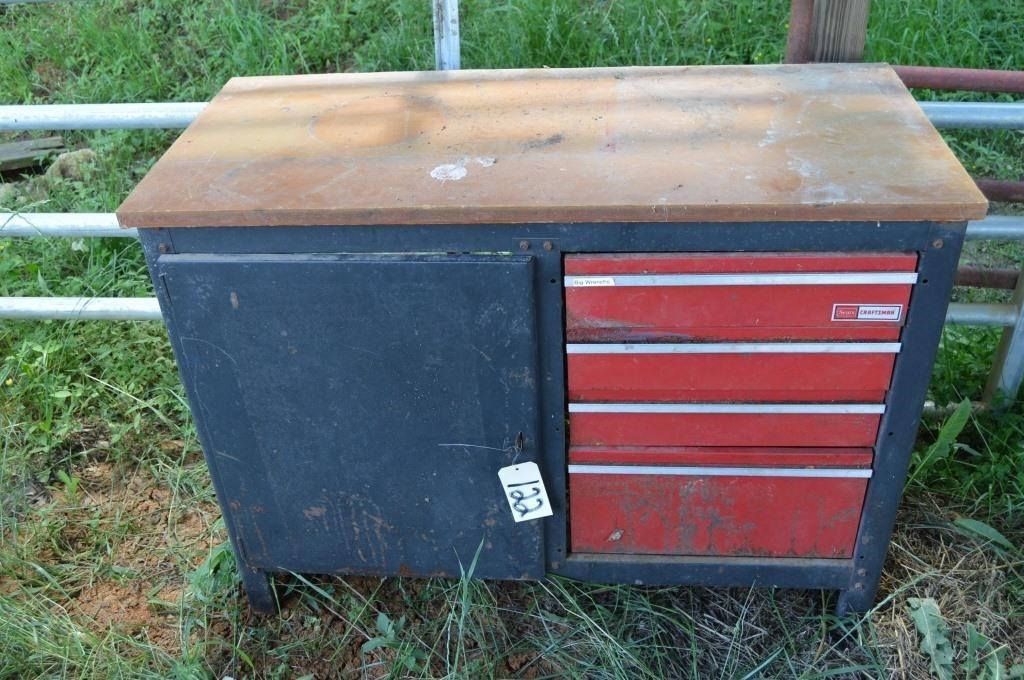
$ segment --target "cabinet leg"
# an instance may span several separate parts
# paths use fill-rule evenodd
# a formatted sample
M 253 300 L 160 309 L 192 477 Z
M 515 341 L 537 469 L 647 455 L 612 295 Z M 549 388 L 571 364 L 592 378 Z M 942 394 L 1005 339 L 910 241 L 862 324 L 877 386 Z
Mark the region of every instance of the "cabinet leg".
M 848 589 L 839 591 L 839 593 L 836 604 L 836 615 L 840 617 L 865 613 L 871 608 L 874 596 L 874 592 L 868 592 L 864 589 Z
M 279 609 L 276 591 L 270 573 L 265 571 L 240 565 L 240 570 L 243 582 L 244 589 L 248 599 L 250 607 L 256 613 L 269 615 L 278 613 Z

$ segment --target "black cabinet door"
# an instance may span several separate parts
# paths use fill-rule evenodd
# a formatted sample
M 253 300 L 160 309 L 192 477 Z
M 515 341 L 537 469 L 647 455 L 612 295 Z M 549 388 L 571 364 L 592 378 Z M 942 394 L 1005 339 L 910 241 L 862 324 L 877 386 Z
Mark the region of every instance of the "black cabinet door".
M 535 578 L 543 575 L 543 521 L 514 523 L 497 476 L 498 469 L 515 461 L 539 460 L 537 362 L 533 261 L 527 256 L 478 255 L 424 256 L 266 255 L 162 255 L 156 261 L 168 323 L 193 412 L 223 509 L 242 558 L 252 567 L 293 571 L 457 576 L 481 548 L 475 575 L 487 578 Z

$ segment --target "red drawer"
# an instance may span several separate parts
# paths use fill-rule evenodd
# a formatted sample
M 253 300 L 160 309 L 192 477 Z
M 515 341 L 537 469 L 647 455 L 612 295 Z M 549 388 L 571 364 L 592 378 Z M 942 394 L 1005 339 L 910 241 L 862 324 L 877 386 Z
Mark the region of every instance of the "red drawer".
M 574 401 L 841 401 L 882 402 L 889 385 L 895 357 L 900 343 L 684 343 L 680 344 L 571 344 L 567 346 L 569 399 Z
M 759 254 L 709 254 L 624 254 L 566 255 L 565 262 L 566 330 L 570 342 L 613 342 L 674 340 L 827 339 L 896 340 L 903 322 L 912 284 L 916 281 L 916 254 Z
M 570 463 L 569 476 L 571 549 L 576 553 L 851 558 L 870 469 L 859 468 L 753 467 L 745 468 L 687 466 L 597 465 Z
M 850 447 L 873 446 L 884 406 L 880 404 L 844 404 L 626 403 L 570 403 L 570 443 L 574 445 L 637 446 L 789 446 Z

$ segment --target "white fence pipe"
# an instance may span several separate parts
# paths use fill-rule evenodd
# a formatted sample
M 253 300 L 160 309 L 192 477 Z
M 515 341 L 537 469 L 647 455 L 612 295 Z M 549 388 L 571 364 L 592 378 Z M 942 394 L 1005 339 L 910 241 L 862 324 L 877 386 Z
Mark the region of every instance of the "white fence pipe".
M 180 128 L 188 126 L 205 106 L 205 102 L 181 103 L 0 106 L 0 130 L 136 128 Z M 51 319 L 158 320 L 161 314 L 155 298 L 0 298 L 0 318 Z M 64 214 L 42 213 L 27 215 L 0 213 L 0 236 L 28 237 L 41 236 L 81 237 L 92 236 L 138 237 L 135 230 L 121 230 L 112 214 Z M 1024 129 L 1024 103 L 940 102 L 921 102 L 921 107 L 935 126 L 942 127 L 1004 129 Z M 1020 385 L 1024 364 L 1017 346 L 1024 343 L 1024 334 L 1018 321 L 1022 314 L 1020 305 L 951 303 L 947 312 L 946 323 L 1002 326 L 1011 329 L 1015 342 L 1005 343 L 1000 352 L 1013 363 L 1011 380 L 1001 378 L 999 387 L 1006 389 L 1009 384 Z M 460 68 L 458 0 L 433 0 L 436 68 L 440 70 Z M 992 216 L 969 224 L 966 236 L 968 240 L 990 239 L 995 240 L 1024 239 L 1024 216 Z
M 28 130 L 89 129 L 118 128 L 123 129 L 146 128 L 183 128 L 188 126 L 205 106 L 206 102 L 182 103 L 71 104 L 67 105 L 14 105 L 0 106 L 0 131 Z
M 918 102 L 932 124 L 939 128 L 1002 129 L 1024 129 L 1024 103 L 964 102 Z
M 1015 325 L 1018 317 L 1018 308 L 1012 304 L 968 303 L 950 303 L 946 316 L 946 323 L 953 324 L 985 326 L 998 326 L 1009 327 Z
M 40 105 L 12 105 L 0 106 L 0 131 L 39 129 L 44 130 L 72 129 L 135 128 L 182 128 L 190 124 L 205 106 L 206 102 L 166 103 L 80 104 Z M 918 102 L 936 127 L 1008 129 L 1024 129 L 1024 103 L 966 102 Z M 434 4 L 434 19 L 442 27 L 435 35 L 436 68 L 440 70 L 458 69 L 461 65 L 458 8 L 454 0 L 436 0 Z
M 0 319 L 28 319 L 35 320 L 58 319 L 89 320 L 160 320 L 161 316 L 157 298 L 49 297 L 0 297 Z
M 992 367 L 983 397 L 985 401 L 992 402 L 998 397 L 1013 399 L 1017 394 L 1024 379 L 1024 276 L 1018 278 L 1011 306 L 1015 307 L 1018 312 L 1015 322 L 1005 328 L 995 354 Z M 1007 405 L 1003 400 L 999 405 L 1001 409 Z
M 0 213 L 0 237 L 87 237 L 91 236 L 112 237 L 137 237 L 137 229 L 123 229 L 119 227 L 114 213 Z M 966 233 L 966 240 L 1024 240 L 1024 216 L 989 216 L 982 220 L 969 222 Z
M 990 215 L 982 220 L 969 222 L 966 233 L 966 240 L 1024 240 L 1024 216 L 1016 216 Z
M 119 226 L 114 213 L 0 213 L 0 237 L 69 237 L 73 238 L 96 237 L 115 237 L 138 238 L 137 229 L 124 229 Z
M 459 20 L 459 5 L 458 0 L 431 0 L 433 7 L 433 22 L 436 70 L 457 70 L 461 68 L 460 25 Z

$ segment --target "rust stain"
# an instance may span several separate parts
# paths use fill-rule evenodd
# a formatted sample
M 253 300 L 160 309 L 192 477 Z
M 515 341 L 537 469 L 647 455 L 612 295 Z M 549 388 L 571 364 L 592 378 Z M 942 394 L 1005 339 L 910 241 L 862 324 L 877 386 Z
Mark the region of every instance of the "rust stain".
M 557 145 L 565 141 L 565 136 L 561 133 L 555 133 L 543 139 L 530 141 L 523 144 L 523 148 L 526 150 L 540 149 Z
M 333 106 L 310 118 L 308 130 L 310 137 L 329 146 L 339 146 L 351 151 L 359 149 L 372 149 L 412 141 L 422 136 L 438 134 L 444 126 L 444 117 L 435 100 L 430 97 L 411 95 L 385 95 L 370 96 L 337 106 Z

